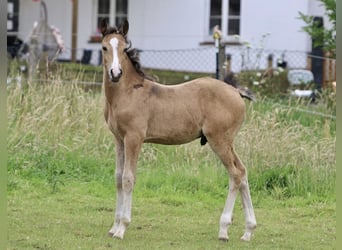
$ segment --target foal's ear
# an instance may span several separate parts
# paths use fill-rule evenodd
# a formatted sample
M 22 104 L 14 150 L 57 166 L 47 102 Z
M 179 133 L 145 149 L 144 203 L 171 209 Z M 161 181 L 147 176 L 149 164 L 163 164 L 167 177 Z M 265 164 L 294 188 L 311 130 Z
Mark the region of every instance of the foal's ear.
M 129 24 L 127 20 L 125 20 L 121 25 L 119 29 L 120 33 L 124 36 L 126 36 L 128 32 L 129 28 Z
M 106 19 L 102 19 L 101 22 L 100 26 L 100 30 L 104 38 L 105 34 L 106 35 L 108 28 L 108 24 Z

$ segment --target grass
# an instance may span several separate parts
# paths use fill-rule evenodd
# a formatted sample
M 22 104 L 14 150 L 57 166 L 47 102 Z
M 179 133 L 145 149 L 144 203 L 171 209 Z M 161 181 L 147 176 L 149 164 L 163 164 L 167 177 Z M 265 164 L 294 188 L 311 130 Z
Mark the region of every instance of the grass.
M 300 249 L 330 249 L 334 249 L 336 222 L 336 207 L 331 203 L 319 203 L 307 204 L 300 198 L 291 198 L 286 201 L 278 201 L 266 197 L 262 203 L 256 206 L 255 210 L 259 224 L 252 241 L 248 243 L 238 241 L 243 231 L 243 217 L 240 201 L 237 201 L 233 225 L 230 230 L 230 240 L 227 244 L 217 240 L 218 222 L 224 199 L 202 200 L 198 197 L 182 196 L 182 203 L 166 202 L 157 194 L 153 197 L 146 197 L 137 188 L 133 205 L 133 220 L 127 232 L 123 241 L 110 239 L 106 234 L 111 225 L 115 200 L 112 194 L 112 189 L 94 181 L 85 183 L 71 182 L 67 186 L 63 186 L 59 192 L 52 194 L 45 182 L 36 182 L 22 183 L 20 189 L 13 190 L 10 194 L 9 205 L 9 226 L 10 232 L 8 249 L 60 249 L 61 245 L 65 249 L 224 249 L 228 248 L 237 249 Z
M 179 146 L 168 146 L 145 144 L 140 155 L 133 205 L 133 221 L 123 241 L 116 241 L 105 236 L 112 223 L 115 202 L 114 175 L 115 153 L 112 136 L 104 123 L 102 111 L 104 97 L 100 92 L 85 91 L 77 85 L 78 78 L 74 79 L 72 84 L 66 84 L 60 75 L 55 75 L 50 84 L 39 85 L 33 83 L 27 88 L 20 88 L 14 85 L 8 87 L 7 109 L 8 115 L 8 181 L 9 249 L 60 249 L 62 240 L 64 249 L 147 249 L 202 249 L 218 249 L 230 247 L 241 249 L 334 249 L 336 240 L 336 203 L 335 190 L 336 168 L 335 152 L 336 134 L 336 120 L 301 112 L 298 107 L 331 114 L 323 102 L 309 106 L 300 102 L 285 101 L 280 105 L 271 100 L 261 99 L 256 103 L 247 103 L 246 121 L 236 139 L 236 150 L 248 169 L 250 185 L 258 223 L 254 239 L 249 243 L 243 243 L 238 240 L 243 231 L 243 214 L 239 200 L 236 204 L 234 222 L 230 232 L 230 240 L 227 244 L 217 241 L 218 222 L 227 194 L 228 178 L 223 166 L 207 146 L 201 147 L 199 141 Z

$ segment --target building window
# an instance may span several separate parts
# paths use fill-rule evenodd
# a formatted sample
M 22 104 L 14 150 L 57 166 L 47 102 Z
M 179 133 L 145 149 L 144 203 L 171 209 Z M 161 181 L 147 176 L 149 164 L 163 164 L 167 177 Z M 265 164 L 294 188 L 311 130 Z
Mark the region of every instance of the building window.
M 212 35 L 213 29 L 214 26 L 219 25 L 220 29 L 224 36 L 240 35 L 240 4 L 241 0 L 210 0 L 210 7 L 209 30 L 209 34 Z
M 128 19 L 128 0 L 116 0 L 115 17 L 115 23 L 117 26 L 121 24 L 122 23 L 127 19 Z
M 96 23 L 96 27 L 99 28 L 102 20 L 105 18 L 110 25 L 118 26 L 126 19 L 128 19 L 128 0 L 97 0 L 97 4 Z
M 19 20 L 19 1 L 17 0 L 8 0 L 7 5 L 7 34 L 14 35 L 18 32 Z

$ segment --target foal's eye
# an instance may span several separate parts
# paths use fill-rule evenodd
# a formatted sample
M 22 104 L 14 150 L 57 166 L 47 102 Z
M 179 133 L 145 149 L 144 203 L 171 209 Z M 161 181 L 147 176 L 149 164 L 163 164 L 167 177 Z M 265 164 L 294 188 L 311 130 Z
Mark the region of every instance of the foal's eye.
M 107 47 L 104 46 L 102 47 L 103 51 L 107 51 Z

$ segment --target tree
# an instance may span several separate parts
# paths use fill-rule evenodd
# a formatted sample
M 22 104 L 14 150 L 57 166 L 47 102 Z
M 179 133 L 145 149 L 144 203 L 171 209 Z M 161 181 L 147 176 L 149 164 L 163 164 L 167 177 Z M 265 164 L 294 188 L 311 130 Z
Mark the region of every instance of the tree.
M 319 0 L 324 6 L 326 11 L 325 13 L 332 25 L 330 29 L 323 27 L 316 21 L 315 21 L 313 16 L 308 16 L 299 11 L 299 18 L 303 20 L 306 24 L 302 29 L 307 33 L 313 38 L 315 42 L 313 45 L 316 47 L 322 47 L 324 51 L 331 53 L 331 56 L 336 57 L 336 0 Z

